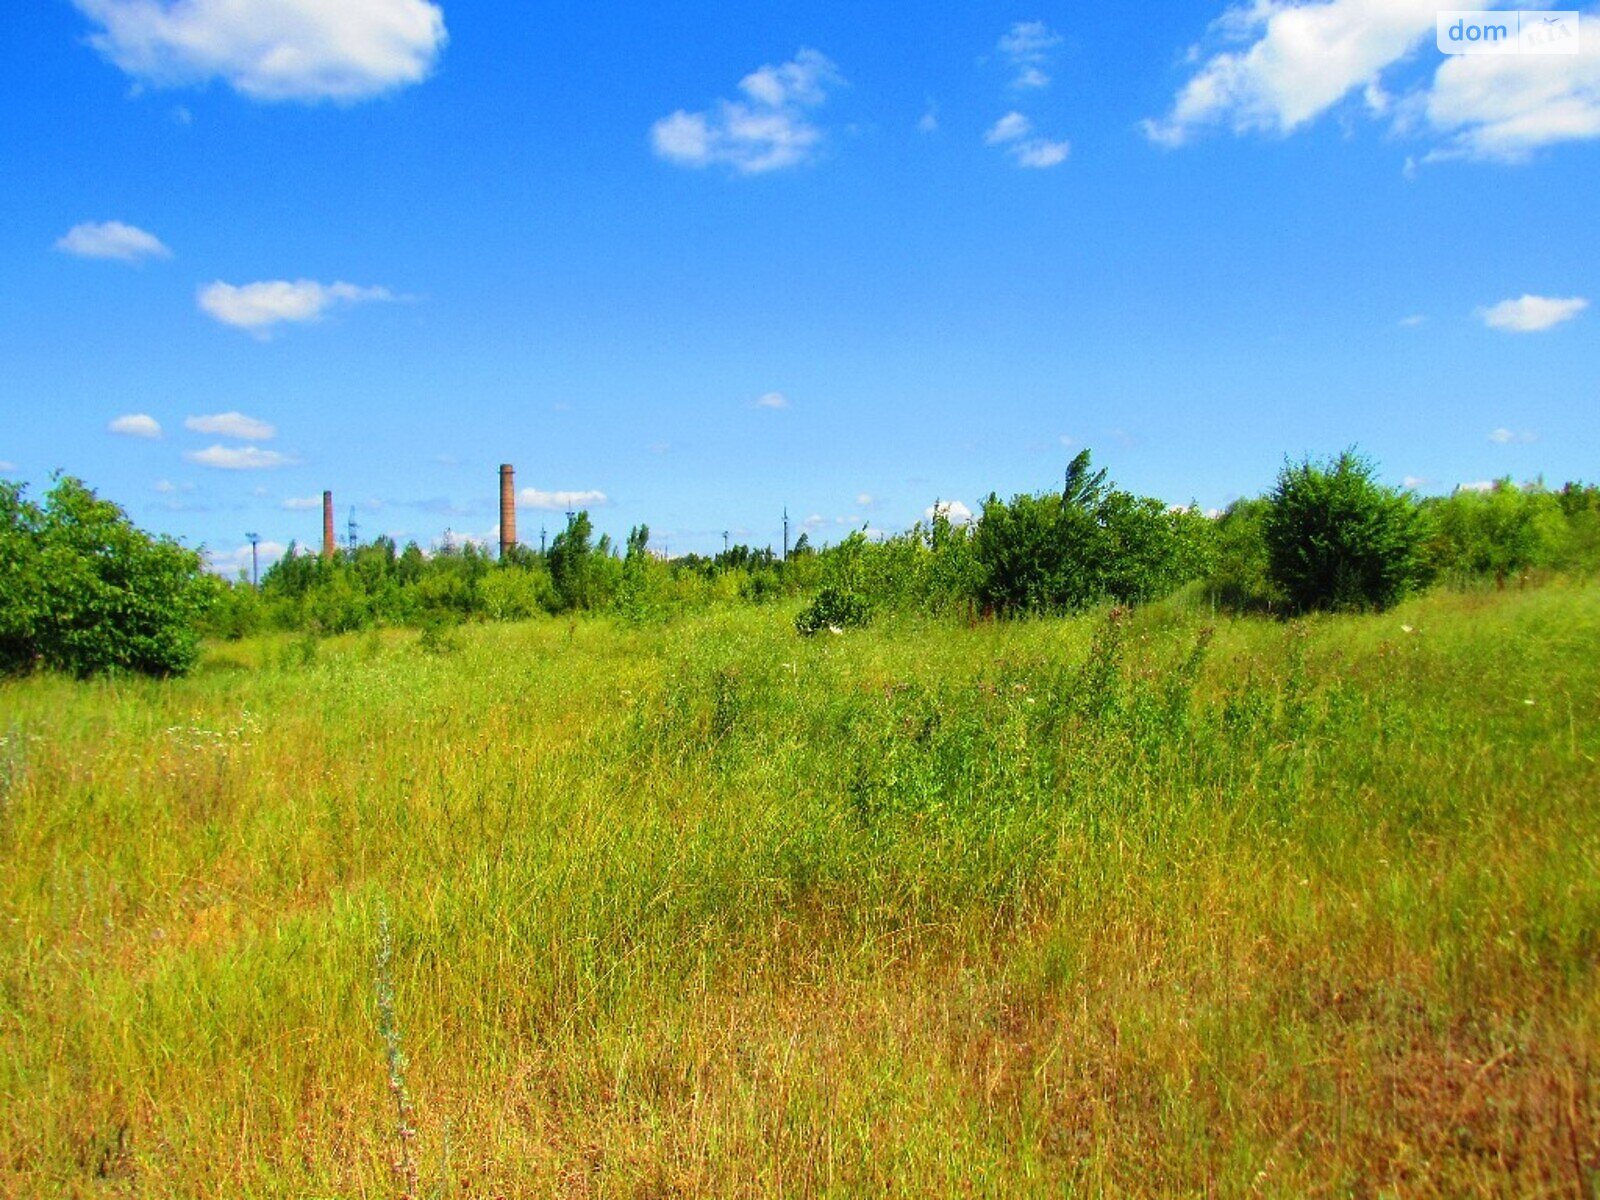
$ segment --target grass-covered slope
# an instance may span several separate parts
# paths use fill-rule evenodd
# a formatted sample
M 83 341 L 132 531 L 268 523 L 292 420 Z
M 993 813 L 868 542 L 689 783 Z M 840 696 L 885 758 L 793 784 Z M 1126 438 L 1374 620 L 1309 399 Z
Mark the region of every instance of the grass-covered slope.
M 584 620 L 470 628 L 420 649 L 414 634 L 217 646 L 189 680 L 84 684 L 39 677 L 0 690 L 0 1194 L 400 1195 L 412 1161 L 422 1195 L 934 1195 L 1591 1193 L 1600 1144 L 1600 590 L 1553 585 L 1536 591 L 1424 597 L 1386 615 L 1285 623 L 1207 618 L 1172 608 L 970 629 L 909 623 L 801 641 L 784 610 L 747 609 L 646 630 Z M 417 1136 L 398 1139 L 377 993 L 389 983 Z M 376 966 L 383 913 L 393 945 L 387 973 Z

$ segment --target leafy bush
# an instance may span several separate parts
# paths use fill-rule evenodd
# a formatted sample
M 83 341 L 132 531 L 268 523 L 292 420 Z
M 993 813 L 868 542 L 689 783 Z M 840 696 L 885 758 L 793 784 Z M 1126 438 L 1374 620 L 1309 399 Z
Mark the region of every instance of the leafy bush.
M 855 592 L 829 586 L 823 588 L 812 603 L 796 617 L 796 630 L 803 636 L 811 636 L 826 628 L 840 630 L 851 627 L 865 627 L 871 621 L 871 607 L 866 598 Z
M 1458 580 L 1472 576 L 1492 576 L 1501 581 L 1529 568 L 1555 565 L 1568 541 L 1568 524 L 1559 498 L 1541 487 L 1520 488 L 1505 478 L 1487 492 L 1458 490 L 1450 496 L 1431 502 L 1432 530 L 1428 548 L 1430 564 L 1440 573 Z
M 1296 609 L 1383 609 L 1397 602 L 1406 592 L 1425 581 L 1427 573 L 1422 554 L 1426 525 L 1411 495 L 1376 483 L 1373 463 L 1351 450 L 1324 464 L 1311 461 L 1285 465 L 1278 478 L 1263 525 L 1271 577 Z
M 1087 450 L 1072 459 L 1061 494 L 1019 495 L 1007 503 L 990 494 L 974 535 L 972 550 L 978 569 L 975 598 L 986 608 L 1002 613 L 1070 611 L 1101 600 L 1140 601 L 1160 596 L 1201 572 L 1208 531 L 1202 517 L 1186 510 L 1173 510 L 1156 499 L 1136 497 L 1108 486 L 1104 471 L 1092 472 Z
M 1261 497 L 1237 500 L 1215 521 L 1211 537 L 1212 557 L 1204 588 L 1214 603 L 1236 611 L 1271 611 L 1284 603 L 1283 594 L 1272 579 L 1264 529 L 1270 503 Z
M 101 499 L 76 478 L 60 477 L 39 507 L 25 500 L 20 486 L 0 483 L 0 669 L 21 670 L 36 663 L 80 676 L 123 670 L 159 676 L 184 673 L 198 658 L 198 622 L 211 590 L 203 577 L 199 555 L 168 538 L 156 539 L 136 528 L 120 507 Z

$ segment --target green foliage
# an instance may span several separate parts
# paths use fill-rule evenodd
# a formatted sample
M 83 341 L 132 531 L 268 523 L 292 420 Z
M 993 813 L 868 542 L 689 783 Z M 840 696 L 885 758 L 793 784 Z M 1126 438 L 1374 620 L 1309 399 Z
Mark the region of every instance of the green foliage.
M 1500 581 L 1534 567 L 1553 567 L 1561 560 L 1569 535 L 1568 521 L 1560 499 L 1541 487 L 1519 488 L 1506 478 L 1485 491 L 1459 489 L 1449 497 L 1430 502 L 1426 507 L 1433 521 L 1427 550 L 1430 564 L 1441 575 L 1459 581 L 1475 576 L 1491 576 Z
M 834 586 L 825 586 L 811 603 L 796 617 L 795 628 L 803 636 L 810 636 L 827 629 L 837 632 L 853 627 L 864 627 L 871 622 L 871 606 L 865 597 L 854 591 Z
M 477 611 L 490 620 L 519 620 L 554 611 L 560 606 L 560 598 L 548 571 L 535 556 L 527 565 L 505 565 L 483 576 L 477 587 Z
M 571 517 L 566 528 L 553 539 L 549 554 L 549 568 L 564 610 L 584 610 L 597 607 L 600 596 L 600 582 L 596 566 L 597 552 L 591 541 L 592 523 L 587 511 L 581 511 Z
M 1158 597 L 1202 571 L 1207 531 L 1197 514 L 1172 510 L 1158 500 L 1134 496 L 1110 487 L 1104 471 L 1091 472 L 1089 451 L 1073 458 L 1060 494 L 1018 495 L 1007 504 L 992 494 L 985 503 L 973 540 L 973 554 L 979 570 L 975 597 L 984 608 L 1004 614 L 1072 611 L 1107 598 L 1132 603 Z
M 207 577 L 210 597 L 201 626 L 202 632 L 208 636 L 236 640 L 255 635 L 267 628 L 269 609 L 259 590 L 246 581 L 227 582 L 219 578 Z
M 1283 605 L 1285 597 L 1272 578 L 1264 530 L 1270 502 L 1263 498 L 1246 498 L 1234 502 L 1214 523 L 1211 533 L 1212 559 L 1205 586 L 1212 602 L 1236 612 L 1271 611 Z
M 213 588 L 203 579 L 199 555 L 168 538 L 154 538 L 135 527 L 120 507 L 99 497 L 76 478 L 59 477 L 40 507 L 25 500 L 20 487 L 0 483 L 0 669 L 19 671 L 35 663 L 80 676 L 125 671 L 161 676 L 185 673 L 198 658 L 198 623 Z
M 1263 526 L 1271 577 L 1296 610 L 1330 609 L 1339 610 L 1383 609 L 1391 606 L 1428 577 L 1422 551 L 1426 528 L 1420 509 L 1409 494 L 1376 483 L 1373 463 L 1353 451 L 1346 451 L 1325 464 L 1308 460 L 1286 465 L 1280 473 Z

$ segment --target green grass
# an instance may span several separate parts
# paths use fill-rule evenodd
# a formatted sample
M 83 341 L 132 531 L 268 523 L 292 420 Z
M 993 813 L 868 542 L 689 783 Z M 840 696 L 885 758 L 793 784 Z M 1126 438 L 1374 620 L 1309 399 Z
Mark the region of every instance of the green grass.
M 466 628 L 429 652 L 413 633 L 216 645 L 187 681 L 84 684 L 42 677 L 0 688 L 0 1195 L 395 1196 L 406 1190 L 378 984 L 387 983 L 406 1070 L 421 1195 L 1600 1195 L 1600 590 L 1560 583 L 1527 592 L 1431 595 L 1384 615 L 1281 623 L 1206 617 L 1177 606 L 971 629 L 910 621 L 801 641 L 790 608 L 743 609 L 651 629 L 584 620 Z M 393 957 L 379 972 L 380 913 L 386 913 Z

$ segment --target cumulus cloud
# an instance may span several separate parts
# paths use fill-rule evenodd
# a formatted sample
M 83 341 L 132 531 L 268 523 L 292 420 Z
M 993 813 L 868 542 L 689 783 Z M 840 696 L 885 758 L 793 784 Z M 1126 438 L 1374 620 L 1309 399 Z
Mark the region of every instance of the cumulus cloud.
M 863 508 L 872 506 L 875 502 L 874 498 L 870 493 L 862 492 L 856 496 L 856 505 Z
M 974 519 L 974 515 L 968 506 L 958 500 L 937 503 L 924 510 L 924 519 L 932 522 L 938 514 L 944 516 L 954 525 L 970 524 Z
M 1525 294 L 1519 298 L 1505 300 L 1477 311 L 1477 315 L 1490 328 L 1506 332 L 1527 333 L 1544 331 L 1575 318 L 1589 306 L 1589 300 L 1580 297 L 1556 298 Z
M 709 110 L 694 112 L 678 110 L 654 123 L 650 132 L 654 152 L 660 157 L 683 167 L 702 168 L 715 164 L 726 165 L 739 174 L 753 175 L 814 162 L 824 142 L 824 134 L 807 113 L 824 103 L 830 90 L 844 83 L 835 64 L 816 50 L 802 48 L 791 62 L 761 66 L 738 83 L 744 99 L 717 101 Z
M 1600 139 L 1600 16 L 1588 15 L 1584 20 L 1578 55 L 1507 54 L 1448 56 L 1436 73 L 1432 87 L 1418 103 L 1430 129 L 1444 138 L 1444 145 L 1429 155 L 1429 159 L 1463 158 L 1517 163 L 1526 160 L 1535 150 L 1558 142 Z
M 1481 481 L 1464 482 L 1457 485 L 1457 492 L 1466 492 L 1487 493 L 1496 490 L 1496 482 L 1488 480 L 1479 480 Z
M 268 422 L 247 416 L 236 410 L 218 414 L 191 416 L 185 419 L 185 427 L 191 431 L 243 440 L 270 440 L 277 435 L 277 428 Z
M 73 0 L 98 29 L 88 40 L 103 56 L 142 84 L 159 87 L 197 85 L 217 78 L 245 96 L 262 101 L 360 101 L 426 79 L 448 38 L 441 8 L 427 0 Z
M 312 511 L 320 508 L 322 501 L 322 496 L 310 496 L 306 497 L 293 497 L 285 499 L 280 506 L 284 509 L 291 511 Z
M 1057 141 L 1033 136 L 1034 128 L 1030 119 L 1020 112 L 1012 111 L 999 119 L 985 134 L 985 143 L 992 146 L 1004 146 L 1008 153 L 1019 166 L 1040 169 L 1057 166 L 1070 155 L 1070 143 L 1064 140 Z
M 1403 328 L 1415 328 L 1425 324 L 1428 318 L 1424 315 L 1420 314 L 1413 314 L 1403 318 L 1397 323 Z
M 779 410 L 789 407 L 789 400 L 783 393 L 776 391 L 771 391 L 759 397 L 755 402 L 755 406 L 768 409 Z
M 1531 444 L 1538 441 L 1538 434 L 1532 431 L 1517 431 L 1503 427 L 1493 430 L 1488 436 L 1490 441 L 1498 445 L 1521 444 Z
M 169 248 L 151 233 L 119 221 L 85 222 L 74 226 L 54 244 L 57 250 L 82 258 L 103 259 L 132 263 L 171 256 Z
M 364 287 L 342 282 L 327 284 L 302 279 L 297 281 L 262 281 L 238 286 L 219 281 L 200 289 L 196 300 L 202 311 L 222 323 L 265 338 L 277 324 L 314 322 L 332 307 L 366 302 L 395 300 L 394 294 L 384 287 Z
M 1426 136 L 1440 143 L 1427 160 L 1455 157 L 1519 162 L 1539 147 L 1600 136 L 1600 17 L 1584 14 L 1580 55 L 1449 55 L 1427 80 L 1406 82 L 1398 95 L 1383 79 L 1433 40 L 1438 5 L 1420 0 L 1248 0 L 1226 10 L 1210 28 L 1210 50 L 1194 46 L 1189 55 L 1198 65 L 1164 117 L 1145 121 L 1142 127 L 1152 142 L 1171 147 L 1183 145 L 1208 128 L 1224 128 L 1238 134 L 1290 135 L 1359 91 L 1365 113 L 1402 134 Z
M 229 578 L 237 576 L 241 571 L 248 573 L 252 567 L 252 547 L 248 542 L 234 549 L 225 551 L 207 548 L 204 553 L 208 569 L 215 573 Z M 282 543 L 271 540 L 262 540 L 257 545 L 256 550 L 259 556 L 259 568 L 264 571 L 287 553 L 287 547 Z
M 1183 144 L 1206 126 L 1224 125 L 1236 132 L 1289 133 L 1318 116 L 1354 91 L 1374 84 L 1383 70 L 1417 49 L 1434 30 L 1437 5 L 1430 0 L 1334 0 L 1323 3 L 1289 4 L 1268 0 L 1256 0 L 1228 9 L 1212 26 L 1212 36 L 1228 47 L 1210 55 L 1180 91 L 1167 117 L 1143 123 L 1147 137 L 1169 147 Z
M 257 446 L 228 447 L 218 444 L 199 451 L 187 452 L 184 457 L 189 461 L 207 467 L 226 470 L 263 470 L 295 465 L 298 460 L 273 450 L 265 450 Z
M 18 469 L 16 464 L 7 460 L 0 460 L 0 474 L 9 474 L 14 473 Z
M 1015 22 L 998 43 L 998 48 L 1007 58 L 1015 70 L 1012 86 L 1021 89 L 1040 89 L 1048 86 L 1052 80 L 1044 68 L 1048 61 L 1050 51 L 1063 40 L 1042 21 Z
M 158 421 L 148 414 L 140 413 L 120 416 L 112 420 L 107 427 L 109 432 L 117 435 L 147 439 L 155 439 L 161 437 L 162 429 Z
M 597 490 L 568 490 L 546 491 L 535 488 L 524 488 L 517 493 L 517 506 L 523 508 L 553 511 L 569 511 L 606 505 L 609 501 L 605 492 Z

